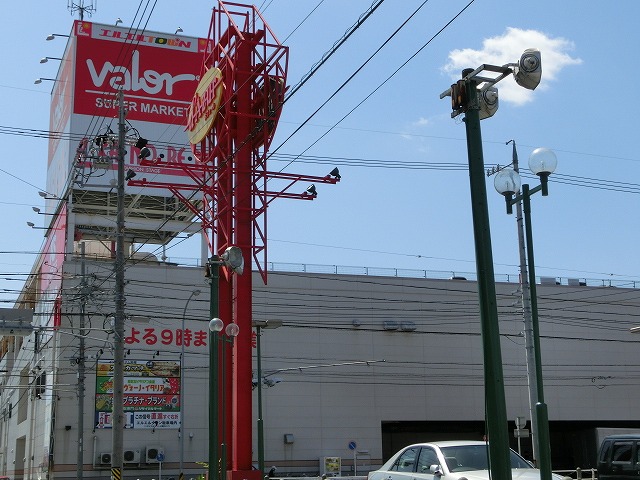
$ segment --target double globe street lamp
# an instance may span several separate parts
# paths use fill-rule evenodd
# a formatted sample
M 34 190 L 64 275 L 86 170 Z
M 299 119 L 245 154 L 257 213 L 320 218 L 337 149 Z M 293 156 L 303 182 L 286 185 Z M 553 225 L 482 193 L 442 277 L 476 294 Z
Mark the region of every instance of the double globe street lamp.
M 521 184 L 520 174 L 512 168 L 501 169 L 494 177 L 494 188 L 505 197 L 507 214 L 511 214 L 513 205 L 522 201 L 525 227 L 525 240 L 527 256 L 530 297 L 531 322 L 533 341 L 537 400 L 535 408 L 537 431 L 534 440 L 537 446 L 539 465 L 542 480 L 551 480 L 550 444 L 547 407 L 544 401 L 541 358 L 535 270 L 530 200 L 530 196 L 540 191 L 543 196 L 548 196 L 548 177 L 557 168 L 557 158 L 553 151 L 546 148 L 536 148 L 529 157 L 529 169 L 540 178 L 540 184 L 532 189 L 526 184 Z
M 220 468 L 218 472 L 218 477 L 213 478 L 226 479 L 226 473 L 227 448 L 226 439 L 226 419 L 227 415 L 226 392 L 226 350 L 225 345 L 229 342 L 232 346 L 239 333 L 239 326 L 235 323 L 230 323 L 225 326 L 223 321 L 219 318 L 212 318 L 209 324 L 209 329 L 213 337 L 215 342 L 222 341 L 222 363 L 221 368 L 222 372 L 221 391 L 222 403 L 221 408 L 222 416 L 221 425 L 222 439 L 219 444 L 214 445 L 215 450 L 219 448 L 219 456 Z M 217 400 L 210 403 L 216 406 L 217 411 Z M 213 466 L 217 469 L 217 465 Z
M 214 255 L 209 258 L 206 269 L 206 276 L 210 278 L 210 292 L 209 355 L 209 435 L 208 476 L 209 480 L 226 480 L 226 426 L 224 422 L 226 403 L 225 381 L 226 373 L 225 361 L 226 353 L 224 347 L 228 340 L 231 344 L 240 331 L 237 324 L 231 323 L 224 327 L 224 322 L 219 318 L 219 269 L 223 266 L 237 274 L 242 274 L 244 269 L 244 259 L 240 247 L 230 245 L 220 256 Z M 218 363 L 219 357 L 219 341 L 223 327 L 227 338 L 223 338 L 222 363 L 222 413 L 218 403 L 219 397 L 218 383 L 220 368 Z M 219 414 L 222 414 L 222 443 L 219 442 L 220 425 Z

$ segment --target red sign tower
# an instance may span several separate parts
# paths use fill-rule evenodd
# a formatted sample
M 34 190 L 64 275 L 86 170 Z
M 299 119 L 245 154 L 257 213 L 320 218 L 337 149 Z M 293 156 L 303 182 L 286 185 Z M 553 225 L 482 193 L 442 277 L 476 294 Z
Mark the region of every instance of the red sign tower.
M 315 199 L 315 190 L 294 193 L 288 190 L 299 181 L 336 184 L 340 178 L 336 170 L 324 177 L 310 176 L 268 171 L 267 166 L 267 152 L 272 140 L 285 98 L 288 60 L 288 48 L 280 43 L 255 7 L 220 0 L 212 15 L 209 32 L 210 50 L 204 57 L 200 82 L 190 109 L 187 127 L 196 163 L 174 163 L 161 158 L 146 162 L 185 171 L 191 181 L 183 184 L 152 182 L 144 178 L 129 181 L 129 185 L 163 188 L 168 189 L 199 217 L 212 255 L 218 257 L 231 245 L 241 248 L 245 260 L 252 260 L 266 284 L 267 234 L 267 207 L 274 198 Z M 234 275 L 224 267 L 219 283 L 219 316 L 227 322 L 232 321 L 240 327 L 240 334 L 236 339 L 231 357 L 217 365 L 226 364 L 229 371 L 219 373 L 231 379 L 226 401 L 217 403 L 231 405 L 231 412 L 219 412 L 230 420 L 220 438 L 228 445 L 226 464 L 229 471 L 222 474 L 233 479 L 261 478 L 263 473 L 252 470 L 252 280 L 250 272 L 244 275 Z M 197 193 L 203 195 L 202 208 L 197 210 L 190 198 Z M 276 183 L 284 187 L 275 189 Z

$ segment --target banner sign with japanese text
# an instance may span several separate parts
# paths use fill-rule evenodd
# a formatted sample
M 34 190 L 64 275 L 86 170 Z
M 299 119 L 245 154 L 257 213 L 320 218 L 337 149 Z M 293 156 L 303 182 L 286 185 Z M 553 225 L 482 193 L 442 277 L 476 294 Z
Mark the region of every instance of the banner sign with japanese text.
M 152 429 L 179 429 L 181 421 L 181 401 L 180 397 L 181 365 L 179 361 L 157 361 L 125 360 L 124 367 L 123 398 L 123 408 L 125 415 L 125 428 Z M 95 406 L 96 428 L 112 428 L 113 388 L 113 374 L 114 362 L 110 360 L 100 360 L 97 365 L 96 376 Z

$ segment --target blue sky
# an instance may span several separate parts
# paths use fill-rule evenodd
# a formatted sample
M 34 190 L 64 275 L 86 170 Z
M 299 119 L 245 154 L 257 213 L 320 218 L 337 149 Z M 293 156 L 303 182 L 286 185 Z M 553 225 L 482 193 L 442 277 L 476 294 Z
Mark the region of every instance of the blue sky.
M 637 20 L 640 4 L 632 0 L 582 2 L 578 0 L 523 2 L 488 0 L 387 0 L 285 105 L 272 149 L 278 148 L 269 169 L 279 170 L 288 164 L 282 158 L 298 158 L 284 171 L 323 176 L 337 165 L 343 180 L 335 186 L 318 185 L 318 198 L 312 202 L 277 200 L 269 208 L 268 253 L 271 262 L 419 269 L 460 273 L 475 271 L 465 131 L 462 121 L 450 118 L 450 102 L 438 96 L 468 67 L 517 61 L 524 48 L 535 47 L 542 51 L 543 73 L 541 85 L 533 93 L 518 87 L 510 76 L 499 83 L 500 107 L 496 115 L 481 122 L 486 167 L 511 163 L 511 138 L 516 141 L 522 170 L 526 170 L 529 153 L 539 146 L 553 149 L 558 158 L 557 176 L 550 176 L 549 196 L 532 198 L 536 265 L 538 276 L 640 280 L 640 257 L 637 253 L 640 158 L 634 100 L 634 79 L 639 76 Z M 45 223 L 30 207 L 44 207 L 37 192 L 46 186 L 47 139 L 15 134 L 15 129 L 48 130 L 51 82 L 34 85 L 36 77 L 56 77 L 58 62 L 38 63 L 43 56 L 61 57 L 66 39 L 44 40 L 49 33 L 69 34 L 73 19 L 65 0 L 50 0 L 38 3 L 14 3 L 5 12 L 5 44 L 15 47 L 2 49 L 3 74 L 0 83 L 0 118 L 3 159 L 0 165 L 0 199 L 5 225 L 0 240 L 0 299 L 13 299 L 41 246 L 43 230 L 30 229 L 25 222 Z M 294 86 L 371 5 L 373 0 L 268 0 L 256 3 L 278 38 L 290 47 L 289 84 Z M 174 32 L 180 26 L 187 36 L 207 36 L 213 1 L 187 0 L 178 3 L 158 0 L 148 20 L 149 30 Z M 518 251 L 515 218 L 505 214 L 504 202 L 488 178 L 487 187 L 496 273 L 518 274 Z M 139 3 L 113 0 L 99 2 L 89 21 L 113 24 L 118 17 L 130 26 Z M 169 257 L 199 257 L 199 244 L 185 242 L 168 250 Z M 334 96 L 334 92 L 355 72 L 359 72 Z M 148 17 L 153 2 L 141 3 Z M 535 187 L 538 181 L 529 175 L 523 179 Z

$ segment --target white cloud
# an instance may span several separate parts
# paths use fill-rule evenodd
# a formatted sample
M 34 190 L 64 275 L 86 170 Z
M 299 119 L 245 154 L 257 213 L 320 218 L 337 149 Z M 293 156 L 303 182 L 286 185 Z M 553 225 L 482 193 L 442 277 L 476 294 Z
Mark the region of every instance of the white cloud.
M 449 61 L 443 68 L 445 72 L 451 74 L 454 81 L 460 78 L 461 71 L 466 68 L 476 68 L 482 64 L 504 65 L 518 61 L 523 51 L 528 48 L 536 48 L 540 50 L 542 58 L 542 78 L 538 89 L 544 89 L 549 88 L 549 83 L 554 81 L 561 70 L 565 67 L 582 63 L 581 59 L 571 57 L 567 52 L 574 49 L 574 43 L 561 37 L 552 38 L 541 32 L 534 30 L 525 30 L 509 27 L 503 35 L 485 39 L 481 50 L 466 49 L 450 51 Z M 500 102 L 510 102 L 521 105 L 533 100 L 533 92 L 520 87 L 513 81 L 505 80 L 498 85 Z
M 422 117 L 420 117 L 417 121 L 413 122 L 413 125 L 419 127 L 427 126 L 427 125 L 431 124 L 431 121 L 429 119 Z

